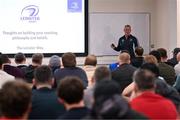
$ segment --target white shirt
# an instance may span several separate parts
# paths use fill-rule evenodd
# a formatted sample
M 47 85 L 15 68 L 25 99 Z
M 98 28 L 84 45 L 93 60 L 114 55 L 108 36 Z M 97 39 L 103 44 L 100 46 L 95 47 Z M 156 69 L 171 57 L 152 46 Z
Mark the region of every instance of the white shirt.
M 7 82 L 10 81 L 16 80 L 15 79 L 15 77 L 11 75 L 10 75 L 4 71 L 0 70 L 0 88 L 2 88 L 2 85 Z
M 180 62 L 176 65 L 175 65 L 174 69 L 175 69 L 176 76 L 180 74 Z

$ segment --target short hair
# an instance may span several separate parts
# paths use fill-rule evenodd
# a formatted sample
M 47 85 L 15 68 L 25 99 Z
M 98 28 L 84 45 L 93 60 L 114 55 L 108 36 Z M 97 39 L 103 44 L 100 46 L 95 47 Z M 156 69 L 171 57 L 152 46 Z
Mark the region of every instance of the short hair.
M 157 65 L 158 63 L 158 62 L 155 56 L 151 55 L 148 55 L 144 57 L 145 64 L 146 63 L 152 63 Z
M 10 59 L 9 59 L 8 55 L 4 54 L 1 54 L 1 59 L 3 64 L 6 63 L 10 63 Z
M 154 89 L 155 85 L 155 78 L 156 80 L 155 76 L 151 71 L 142 69 L 139 69 L 134 72 L 133 79 L 139 90 L 142 91 L 153 89 Z
M 144 49 L 141 47 L 137 47 L 135 48 L 135 52 L 138 56 L 142 56 L 144 52 Z
M 76 65 L 76 55 L 74 53 L 68 52 L 69 53 L 64 53 L 62 56 L 62 62 L 64 67 L 75 67 Z
M 61 65 L 60 57 L 56 55 L 55 55 L 51 56 L 51 57 L 49 61 L 49 65 L 52 67 L 60 67 Z
M 131 26 L 127 24 L 126 26 L 125 24 L 125 29 L 127 27 L 131 28 Z
M 96 66 L 97 64 L 97 59 L 95 55 L 89 55 L 85 58 L 85 62 L 84 65 L 89 65 Z
M 180 61 L 180 51 L 176 56 L 177 61 Z
M 95 100 L 101 97 L 106 98 L 108 98 L 112 96 L 118 94 L 119 96 L 121 92 L 120 91 L 120 87 L 115 81 L 109 80 L 102 80 L 104 81 L 100 81 L 97 85 L 96 83 L 94 94 L 94 98 Z
M 175 58 L 176 56 L 180 51 L 180 48 L 176 48 L 173 50 L 173 54 Z
M 51 68 L 50 67 L 46 65 L 42 65 L 42 66 L 37 67 L 34 72 L 34 76 L 35 80 L 39 83 L 46 83 L 50 80 L 51 80 L 53 75 L 52 74 Z
M 77 77 L 65 77 L 65 78 L 61 80 L 59 85 L 58 88 L 58 97 L 62 99 L 69 104 L 79 103 L 83 98 L 84 93 L 84 89 L 82 81 Z
M 44 57 L 43 54 L 39 53 L 34 53 L 36 54 L 33 54 L 32 58 L 32 62 L 38 64 L 40 64 L 41 66 L 43 58 Z
M 21 63 L 26 60 L 26 58 L 24 54 L 20 52 L 18 53 L 14 56 L 16 64 L 17 63 Z
M 122 53 L 120 53 L 119 58 L 119 60 L 123 63 L 128 63 L 130 60 L 130 55 L 128 53 L 124 52 Z
M 160 48 L 156 50 L 161 54 L 159 55 L 163 58 L 167 58 L 167 50 L 163 48 Z
M 95 70 L 94 74 L 94 78 L 96 81 L 97 82 L 98 82 L 105 79 L 111 79 L 111 72 L 108 67 L 104 66 L 99 66 L 101 67 L 97 67 Z
M 160 53 L 156 50 L 154 50 L 150 52 L 149 55 L 151 55 L 155 56 L 158 62 L 162 61 L 161 60 L 161 56 Z
M 160 74 L 159 69 L 157 65 L 152 63 L 146 63 L 144 64 L 139 68 L 143 69 L 148 70 L 155 74 L 156 77 L 159 77 Z
M 7 82 L 3 85 L 1 90 L 0 91 L 0 105 L 1 111 L 3 115 L 4 116 L 9 118 L 16 119 L 23 116 L 28 109 L 31 103 L 31 90 L 27 84 L 25 82 L 17 80 L 18 81 L 13 81 Z

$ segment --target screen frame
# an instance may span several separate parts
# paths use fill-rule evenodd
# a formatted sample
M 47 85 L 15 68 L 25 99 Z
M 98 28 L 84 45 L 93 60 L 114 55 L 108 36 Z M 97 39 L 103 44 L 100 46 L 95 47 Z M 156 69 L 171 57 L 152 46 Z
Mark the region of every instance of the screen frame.
M 84 13 L 85 11 L 84 15 L 85 13 L 84 18 L 84 25 L 85 23 L 84 28 L 85 26 L 84 31 L 84 49 L 85 47 L 84 51 L 85 49 L 84 53 L 73 53 L 78 57 L 83 57 L 88 55 L 88 38 L 89 40 L 88 33 L 88 22 L 89 16 L 88 11 L 89 13 L 89 9 L 88 4 L 89 6 L 88 1 L 89 0 L 84 0 Z M 45 56 L 43 57 L 51 57 L 53 55 L 57 55 L 61 57 L 64 53 L 41 53 Z M 9 56 L 8 57 L 12 58 L 14 57 L 16 53 L 7 53 L 5 54 Z M 24 53 L 25 56 L 28 57 L 33 57 L 31 56 L 35 53 L 27 53 L 29 54 Z M 23 51 L 18 51 L 21 52 L 23 53 Z

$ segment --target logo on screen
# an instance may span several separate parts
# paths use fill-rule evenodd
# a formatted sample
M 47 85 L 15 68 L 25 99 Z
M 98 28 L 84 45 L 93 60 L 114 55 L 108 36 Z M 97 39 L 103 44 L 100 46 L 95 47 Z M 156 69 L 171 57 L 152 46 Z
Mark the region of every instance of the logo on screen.
M 39 19 L 40 21 L 40 18 L 38 14 L 39 14 L 39 7 L 35 5 L 31 5 L 24 7 L 21 12 L 21 17 L 19 18 L 23 21 L 27 21 L 33 23 L 38 21 Z
M 68 7 L 67 5 L 68 9 L 68 12 L 82 12 L 82 0 L 68 0 Z

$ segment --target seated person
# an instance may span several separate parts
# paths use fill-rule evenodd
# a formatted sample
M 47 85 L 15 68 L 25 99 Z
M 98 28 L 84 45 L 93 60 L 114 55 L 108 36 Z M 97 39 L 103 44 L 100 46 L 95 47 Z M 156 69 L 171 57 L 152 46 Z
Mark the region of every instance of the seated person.
M 7 120 L 18 119 L 27 120 L 29 112 L 30 112 L 31 108 L 31 90 L 27 84 L 19 80 L 15 80 L 17 81 L 12 81 L 8 82 L 3 85 L 1 90 L 0 91 L 0 108 L 2 116 L 1 116 L 0 120 Z
M 60 116 L 59 119 L 81 119 L 85 117 L 89 112 L 89 109 L 85 107 L 83 99 L 84 89 L 83 85 L 82 80 L 76 77 L 67 77 L 61 80 L 57 90 L 58 92 L 59 101 L 64 104 L 65 107 L 67 111 L 64 115 Z
M 22 70 L 27 67 L 26 60 L 26 58 L 24 54 L 19 52 L 20 53 L 18 53 L 14 56 L 15 62 L 16 63 L 18 68 L 22 69 Z
M 134 67 L 139 68 L 144 62 L 144 56 L 143 58 L 144 49 L 141 47 L 136 47 L 135 50 L 135 56 L 136 54 L 135 59 L 134 57 L 131 61 L 131 63 Z

